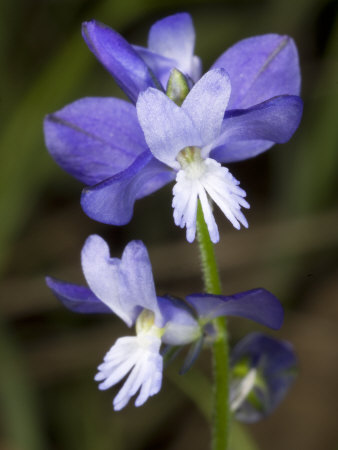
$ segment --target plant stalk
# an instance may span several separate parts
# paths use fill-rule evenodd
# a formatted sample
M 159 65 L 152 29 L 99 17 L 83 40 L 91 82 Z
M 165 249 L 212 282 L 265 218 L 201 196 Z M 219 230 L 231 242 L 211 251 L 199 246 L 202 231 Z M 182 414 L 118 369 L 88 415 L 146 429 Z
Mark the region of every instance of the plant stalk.
M 227 450 L 228 446 L 230 429 L 229 390 L 229 351 L 226 320 L 223 316 L 213 321 L 216 332 L 216 337 L 213 344 L 213 367 L 214 377 L 213 400 L 212 435 L 212 450 Z M 199 201 L 197 213 L 197 238 L 199 246 L 200 255 L 205 291 L 208 293 L 217 295 L 221 294 L 221 286 L 213 244 L 210 239 L 209 233 L 204 218 L 201 206 Z

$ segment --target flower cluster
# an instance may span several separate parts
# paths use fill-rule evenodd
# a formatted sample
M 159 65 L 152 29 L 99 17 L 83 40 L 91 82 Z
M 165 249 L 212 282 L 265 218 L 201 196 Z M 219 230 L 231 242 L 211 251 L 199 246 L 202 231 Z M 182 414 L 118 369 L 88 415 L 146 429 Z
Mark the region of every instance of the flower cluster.
M 120 34 L 97 21 L 83 23 L 83 36 L 90 50 L 109 72 L 132 102 L 111 98 L 83 98 L 46 117 L 44 125 L 46 145 L 51 155 L 61 167 L 85 184 L 81 199 L 82 208 L 93 219 L 107 224 L 124 225 L 131 220 L 135 201 L 152 193 L 170 182 L 174 181 L 172 206 L 175 225 L 185 228 L 187 241 L 193 243 L 196 233 L 197 208 L 200 204 L 211 241 L 219 242 L 219 232 L 213 214 L 214 202 L 236 229 L 249 226 L 241 208 L 249 208 L 245 192 L 224 164 L 251 158 L 271 148 L 274 144 L 287 142 L 298 127 L 302 113 L 302 102 L 299 96 L 300 76 L 297 51 L 293 40 L 287 36 L 270 34 L 244 39 L 222 54 L 203 76 L 200 58 L 194 54 L 195 35 L 191 17 L 184 12 L 157 21 L 150 30 L 147 48 L 129 45 Z M 192 345 L 183 366 L 183 372 L 189 368 L 203 346 L 215 338 L 214 319 L 224 316 L 237 316 L 249 319 L 276 330 L 283 322 L 283 309 L 276 297 L 265 289 L 259 288 L 228 296 L 200 293 L 189 294 L 183 300 L 172 296 L 157 296 L 148 254 L 143 242 L 131 241 L 125 248 L 121 259 L 111 257 L 108 245 L 100 236 L 91 235 L 82 249 L 82 268 L 88 286 L 80 286 L 48 277 L 46 283 L 59 300 L 70 310 L 79 313 L 114 313 L 129 327 L 135 326 L 135 335 L 118 338 L 106 355 L 95 377 L 100 389 L 105 390 L 125 380 L 113 402 L 114 410 L 120 410 L 136 395 L 135 405 L 139 406 L 161 389 L 163 366 L 163 345 L 176 346 Z M 230 408 L 238 419 L 251 422 L 263 417 L 276 407 L 294 378 L 296 360 L 289 344 L 256 333 L 248 336 L 232 350 Z

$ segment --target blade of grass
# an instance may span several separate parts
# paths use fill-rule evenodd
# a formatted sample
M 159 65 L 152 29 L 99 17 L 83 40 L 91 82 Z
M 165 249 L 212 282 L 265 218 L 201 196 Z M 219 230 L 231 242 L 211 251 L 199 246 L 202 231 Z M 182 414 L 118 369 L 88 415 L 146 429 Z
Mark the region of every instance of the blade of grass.
M 37 410 L 36 401 L 34 390 L 27 374 L 27 369 L 23 363 L 19 348 L 13 339 L 10 330 L 0 320 L 0 388 L 1 410 L 6 413 L 3 414 L 6 433 L 9 440 L 11 448 L 16 448 L 22 450 L 43 450 L 47 448 L 44 435 Z
M 337 166 L 338 168 L 338 154 L 337 150 L 338 142 L 337 114 L 338 108 L 338 87 L 337 83 L 338 63 L 338 17 L 337 17 L 327 50 L 323 66 L 321 78 L 318 82 L 318 88 L 315 94 L 315 102 L 305 119 L 304 128 L 296 158 L 290 170 L 291 174 L 289 186 L 290 188 L 288 198 L 290 206 L 298 212 L 308 212 L 321 209 L 327 205 L 335 193 Z

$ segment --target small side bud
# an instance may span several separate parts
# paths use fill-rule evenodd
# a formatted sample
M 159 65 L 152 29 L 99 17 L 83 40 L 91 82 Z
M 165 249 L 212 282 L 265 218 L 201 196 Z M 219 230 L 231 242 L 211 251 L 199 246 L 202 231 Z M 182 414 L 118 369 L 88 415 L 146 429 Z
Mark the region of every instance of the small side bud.
M 169 79 L 167 84 L 166 95 L 179 106 L 181 106 L 184 100 L 188 94 L 190 89 L 189 88 L 188 82 L 185 76 L 180 71 L 176 69 L 172 69 L 170 75 Z
M 292 347 L 288 342 L 275 339 L 260 333 L 251 333 L 244 338 L 233 348 L 231 358 L 230 408 L 237 420 L 246 423 L 253 423 L 265 417 L 273 411 L 280 403 L 295 380 L 297 373 L 297 360 Z

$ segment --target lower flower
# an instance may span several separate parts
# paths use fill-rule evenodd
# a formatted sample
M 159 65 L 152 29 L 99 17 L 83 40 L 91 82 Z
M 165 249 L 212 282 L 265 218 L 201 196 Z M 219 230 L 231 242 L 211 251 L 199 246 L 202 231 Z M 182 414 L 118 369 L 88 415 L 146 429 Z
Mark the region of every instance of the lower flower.
M 126 406 L 130 399 L 137 394 L 135 406 L 140 406 L 150 397 L 158 393 L 161 388 L 163 365 L 163 359 L 160 352 L 162 343 L 173 346 L 193 345 L 193 352 L 189 352 L 187 359 L 184 364 L 184 370 L 188 369 L 195 359 L 202 347 L 204 337 L 208 332 L 213 318 L 221 316 L 238 316 L 250 319 L 277 330 L 282 324 L 283 310 L 278 300 L 270 293 L 263 289 L 256 289 L 229 296 L 205 294 L 193 294 L 186 296 L 185 301 L 169 296 L 156 296 L 151 266 L 146 248 L 141 241 L 132 241 L 126 246 L 121 259 L 111 258 L 108 246 L 100 236 L 92 235 L 87 240 L 82 251 L 82 268 L 89 287 L 75 285 L 47 277 L 46 282 L 56 296 L 68 309 L 80 313 L 113 313 L 120 317 L 129 327 L 135 325 L 136 336 L 128 336 L 119 338 L 107 353 L 102 364 L 99 365 L 95 380 L 99 382 L 99 389 L 104 390 L 114 386 L 125 378 L 125 382 L 113 401 L 114 410 L 119 410 Z

